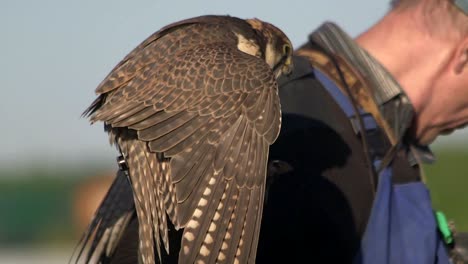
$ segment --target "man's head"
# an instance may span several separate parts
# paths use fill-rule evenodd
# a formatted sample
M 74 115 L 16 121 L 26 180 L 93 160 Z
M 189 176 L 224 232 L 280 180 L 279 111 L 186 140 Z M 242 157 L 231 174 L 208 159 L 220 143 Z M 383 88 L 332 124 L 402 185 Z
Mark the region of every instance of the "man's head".
M 453 0 L 392 0 L 392 10 L 381 21 L 358 38 L 358 42 L 381 62 L 392 74 L 402 86 L 409 97 L 416 111 L 416 115 L 412 129 L 415 139 L 421 144 L 429 144 L 438 136 L 468 123 L 468 14 L 458 7 Z

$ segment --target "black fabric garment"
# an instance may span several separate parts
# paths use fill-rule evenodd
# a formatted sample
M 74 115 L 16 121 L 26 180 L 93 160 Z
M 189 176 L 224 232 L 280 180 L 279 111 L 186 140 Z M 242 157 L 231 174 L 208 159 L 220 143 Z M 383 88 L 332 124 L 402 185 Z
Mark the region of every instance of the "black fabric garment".
M 357 251 L 369 217 L 374 196 L 373 174 L 366 162 L 362 141 L 355 133 L 347 117 L 335 101 L 315 78 L 307 61 L 303 58 L 297 57 L 295 61 L 295 74 L 284 81 L 280 88 L 280 95 L 283 112 L 283 125 L 279 138 L 270 150 L 270 160 L 283 160 L 292 166 L 292 171 L 276 177 L 269 186 L 268 200 L 265 204 L 257 258 L 257 263 L 302 263 L 304 259 L 314 263 L 351 263 Z M 405 155 L 405 151 L 401 151 L 394 162 L 396 178 L 401 182 L 419 180 L 418 170 L 410 166 Z

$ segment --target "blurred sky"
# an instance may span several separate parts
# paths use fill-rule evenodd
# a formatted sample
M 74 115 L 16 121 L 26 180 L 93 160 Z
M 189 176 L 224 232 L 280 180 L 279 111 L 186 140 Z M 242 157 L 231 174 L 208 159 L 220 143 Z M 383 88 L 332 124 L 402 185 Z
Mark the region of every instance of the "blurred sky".
M 95 98 L 94 89 L 107 74 L 123 57 L 148 36 L 163 26 L 181 19 L 206 14 L 227 14 L 244 18 L 256 17 L 275 24 L 287 33 L 294 45 L 300 45 L 306 40 L 308 33 L 326 20 L 334 21 L 344 28 L 350 35 L 355 36 L 368 27 L 388 10 L 388 0 L 371 0 L 349 1 L 339 0 L 317 1 L 296 1 L 248 0 L 227 1 L 215 0 L 182 1 L 136 0 L 85 0 L 75 1 L 53 0 L 28 1 L 18 0 L 1 0 L 0 7 L 0 112 L 2 119 L 0 123 L 0 166 L 14 165 L 20 162 L 44 162 L 50 165 L 65 161 L 71 162 L 95 159 L 113 162 L 117 152 L 110 146 L 101 124 L 90 126 L 85 118 L 80 118 L 81 113 Z M 450 145 L 468 148 L 468 141 L 461 140 L 468 137 L 467 129 L 438 141 L 436 145 Z

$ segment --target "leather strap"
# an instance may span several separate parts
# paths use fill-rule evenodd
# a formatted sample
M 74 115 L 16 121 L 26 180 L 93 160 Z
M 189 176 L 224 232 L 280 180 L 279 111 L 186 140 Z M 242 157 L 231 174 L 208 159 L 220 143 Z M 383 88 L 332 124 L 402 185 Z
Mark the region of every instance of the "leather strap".
M 365 79 L 356 72 L 345 60 L 338 56 L 334 56 L 335 60 L 339 63 L 344 77 L 349 87 L 351 94 L 360 107 L 373 116 L 379 126 L 383 130 L 391 145 L 394 146 L 398 144 L 398 140 L 391 129 L 389 125 L 382 116 L 378 106 L 375 102 L 374 98 L 367 85 Z M 302 49 L 297 51 L 297 55 L 307 57 L 312 65 L 313 66 L 319 69 L 337 84 L 342 84 L 336 68 L 333 63 L 327 55 L 317 50 L 311 49 Z M 346 92 L 341 85 L 337 86 L 346 94 Z

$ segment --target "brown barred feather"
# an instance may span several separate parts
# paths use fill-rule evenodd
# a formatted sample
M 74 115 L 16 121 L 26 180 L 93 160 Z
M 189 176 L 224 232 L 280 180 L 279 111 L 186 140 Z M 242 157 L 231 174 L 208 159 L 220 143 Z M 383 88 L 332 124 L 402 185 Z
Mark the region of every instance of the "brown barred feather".
M 134 199 L 134 206 L 138 219 L 139 247 L 140 261 L 145 264 L 156 262 L 154 251 L 155 246 L 160 260 L 164 250 L 169 253 L 168 217 L 176 229 L 184 228 L 178 263 L 192 263 L 200 260 L 205 263 L 247 261 L 254 261 L 258 240 L 269 146 L 277 137 L 281 123 L 281 116 L 273 65 L 269 65 L 262 57 L 272 49 L 266 49 L 266 42 L 273 47 L 278 63 L 284 63 L 283 56 L 290 58 L 291 54 L 283 54 L 283 45 L 291 45 L 286 36 L 272 25 L 264 23 L 263 27 L 252 27 L 253 22 L 225 16 L 205 16 L 182 21 L 165 27 L 148 38 L 124 58 L 95 90 L 100 96 L 87 111 L 92 121 L 103 121 L 112 140 L 116 141 L 128 165 Z M 108 250 L 115 248 L 120 233 L 109 230 Z M 283 65 L 274 68 L 282 69 Z M 127 218 L 120 221 L 128 222 Z

